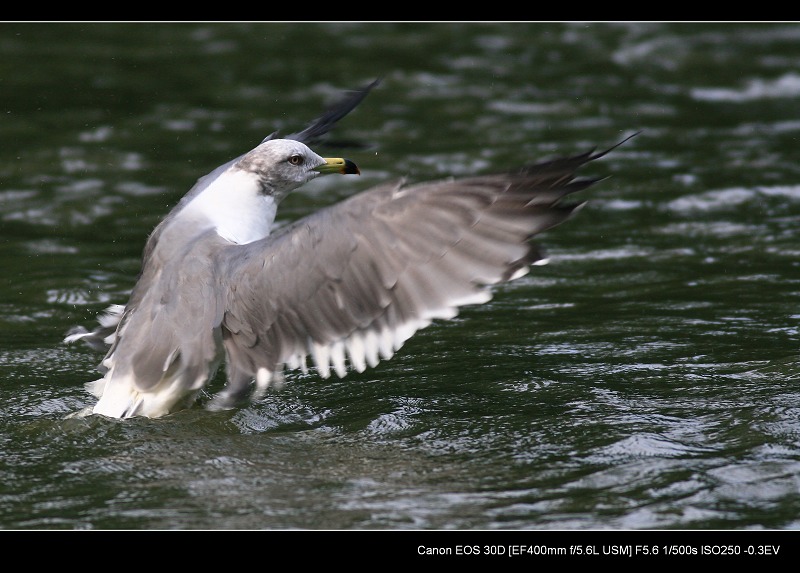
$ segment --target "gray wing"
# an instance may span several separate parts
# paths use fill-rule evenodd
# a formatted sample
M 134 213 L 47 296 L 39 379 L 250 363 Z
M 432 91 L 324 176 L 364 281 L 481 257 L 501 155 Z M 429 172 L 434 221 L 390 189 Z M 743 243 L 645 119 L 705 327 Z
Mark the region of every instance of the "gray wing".
M 112 344 L 102 363 L 105 369 L 114 366 L 116 378 L 130 376 L 137 390 L 149 392 L 161 385 L 171 385 L 177 377 L 183 377 L 182 387 L 197 388 L 203 385 L 218 358 L 218 342 L 215 338 L 215 332 L 222 320 L 223 298 L 217 294 L 217 276 L 209 263 L 228 244 L 212 230 L 205 231 L 189 244 L 180 243 L 179 238 L 194 232 L 191 220 L 168 230 L 162 248 L 150 250 L 154 264 L 146 264 L 119 321 Z
M 241 398 L 254 378 L 262 390 L 285 368 L 305 368 L 310 355 L 320 375 L 327 378 L 333 369 L 341 378 L 351 368 L 360 371 L 392 356 L 410 336 L 436 319 L 453 318 L 462 305 L 484 303 L 491 298 L 490 286 L 519 277 L 544 256 L 530 238 L 567 220 L 582 203 L 563 204 L 561 199 L 594 183 L 596 179 L 575 179 L 575 171 L 583 165 L 607 152 L 577 155 L 531 166 L 517 172 L 408 186 L 398 183 L 382 185 L 302 219 L 278 234 L 239 248 L 238 256 L 225 256 L 227 277 L 237 288 L 229 290 L 222 326 L 229 385 L 221 400 Z

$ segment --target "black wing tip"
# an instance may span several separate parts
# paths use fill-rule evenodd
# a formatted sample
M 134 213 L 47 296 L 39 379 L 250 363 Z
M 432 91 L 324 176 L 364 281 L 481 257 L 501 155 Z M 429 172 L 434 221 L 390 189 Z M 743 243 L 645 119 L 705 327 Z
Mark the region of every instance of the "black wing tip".
M 610 147 L 598 152 L 596 151 L 596 147 L 584 152 L 573 155 L 558 156 L 551 159 L 547 159 L 539 162 L 527 165 L 520 169 L 520 174 L 531 175 L 548 171 L 554 174 L 560 172 L 565 175 L 573 174 L 582 166 L 603 157 L 624 144 L 631 139 L 641 134 L 644 130 L 639 130 L 628 136 Z
M 383 78 L 379 77 L 359 88 L 346 91 L 344 96 L 339 99 L 320 116 L 308 124 L 306 128 L 301 131 L 285 136 L 286 139 L 293 139 L 310 145 L 317 142 L 332 129 L 337 122 L 342 119 L 355 109 L 366 97 L 370 92 L 382 82 Z M 274 137 L 277 133 L 272 133 L 265 141 Z
M 601 158 L 617 148 L 621 146 L 633 138 L 641 134 L 645 130 L 639 130 L 626 137 L 617 143 L 601 152 L 594 153 L 594 149 L 589 155 L 587 161 L 590 161 Z
M 379 77 L 355 91 L 364 92 L 364 96 L 380 84 L 383 80 L 383 76 L 379 76 Z

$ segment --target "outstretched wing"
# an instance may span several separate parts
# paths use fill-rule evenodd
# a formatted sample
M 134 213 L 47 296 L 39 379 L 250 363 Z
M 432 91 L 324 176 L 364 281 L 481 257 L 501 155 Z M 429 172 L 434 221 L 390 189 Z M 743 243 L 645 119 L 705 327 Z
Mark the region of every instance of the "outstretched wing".
M 392 356 L 409 337 L 435 320 L 455 317 L 460 306 L 487 302 L 491 297 L 490 286 L 519 277 L 544 257 L 530 238 L 568 219 L 582 203 L 565 204 L 561 199 L 594 183 L 597 179 L 576 179 L 575 172 L 582 166 L 608 152 L 590 152 L 530 166 L 517 172 L 406 186 L 401 182 L 378 186 L 303 219 L 267 239 L 237 247 L 237 256 L 221 256 L 230 285 L 223 322 L 223 341 L 227 355 L 228 387 L 221 400 L 241 398 L 254 378 L 263 390 L 285 367 L 305 369 L 310 355 L 320 375 L 328 378 L 332 369 L 342 378 L 350 368 L 360 371 Z

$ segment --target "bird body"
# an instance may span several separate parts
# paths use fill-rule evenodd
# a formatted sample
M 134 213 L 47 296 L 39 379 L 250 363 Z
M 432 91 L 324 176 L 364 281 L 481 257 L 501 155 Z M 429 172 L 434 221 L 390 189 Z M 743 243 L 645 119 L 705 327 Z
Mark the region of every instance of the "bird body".
M 73 329 L 66 341 L 82 340 L 96 348 L 109 347 L 100 367 L 104 377 L 87 386 L 99 398 L 91 412 L 115 418 L 159 417 L 192 405 L 224 362 L 228 383 L 207 405 L 212 409 L 230 408 L 280 382 L 285 369 L 307 369 L 309 356 L 321 378 L 335 373 L 342 378 L 350 368 L 360 372 L 392 356 L 409 337 L 435 320 L 453 318 L 463 305 L 484 303 L 491 298 L 491 286 L 523 276 L 530 266 L 547 261 L 530 238 L 570 218 L 583 203 L 563 204 L 561 199 L 596 182 L 592 179 L 575 179 L 577 169 L 608 152 L 591 152 L 532 165 L 514 172 L 408 185 L 401 181 L 386 183 L 360 193 L 272 232 L 279 202 L 293 190 L 321 174 L 358 174 L 356 164 L 343 158 L 323 158 L 307 146 L 361 101 L 374 84 L 349 96 L 301 133 L 283 138 L 267 137 L 258 147 L 204 176 L 152 233 L 145 246 L 141 273 L 126 305 L 109 308 L 97 330 Z

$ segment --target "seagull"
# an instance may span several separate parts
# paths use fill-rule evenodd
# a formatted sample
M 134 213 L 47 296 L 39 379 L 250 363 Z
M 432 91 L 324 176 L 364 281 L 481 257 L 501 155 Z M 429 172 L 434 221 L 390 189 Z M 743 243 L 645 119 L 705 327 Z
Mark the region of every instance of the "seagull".
M 281 138 L 276 131 L 251 150 L 217 168 L 199 180 L 153 231 L 145 243 L 140 274 L 126 304 L 107 307 L 94 331 L 75 326 L 64 339 L 68 344 L 80 341 L 106 353 L 98 369 L 104 376 L 85 385 L 98 399 L 89 413 L 123 420 L 137 416 L 158 418 L 193 406 L 223 363 L 227 379 L 224 388 L 205 403 L 209 410 L 225 410 L 262 397 L 269 388 L 282 386 L 285 370 L 309 370 L 309 358 L 319 377 L 344 376 L 351 370 L 361 372 L 391 358 L 414 333 L 435 321 L 455 318 L 461 306 L 483 304 L 492 298 L 492 287 L 524 276 L 532 265 L 546 264 L 547 258 L 531 238 L 571 218 L 585 202 L 562 202 L 563 197 L 585 189 L 600 179 L 578 178 L 575 171 L 617 147 L 539 162 L 508 172 L 409 184 L 404 179 L 383 183 L 284 226 L 274 226 L 278 205 L 290 192 L 318 176 L 360 174 L 358 166 L 348 158 L 324 158 L 309 148 L 358 105 L 377 84 L 379 80 L 347 94 L 303 130 Z

